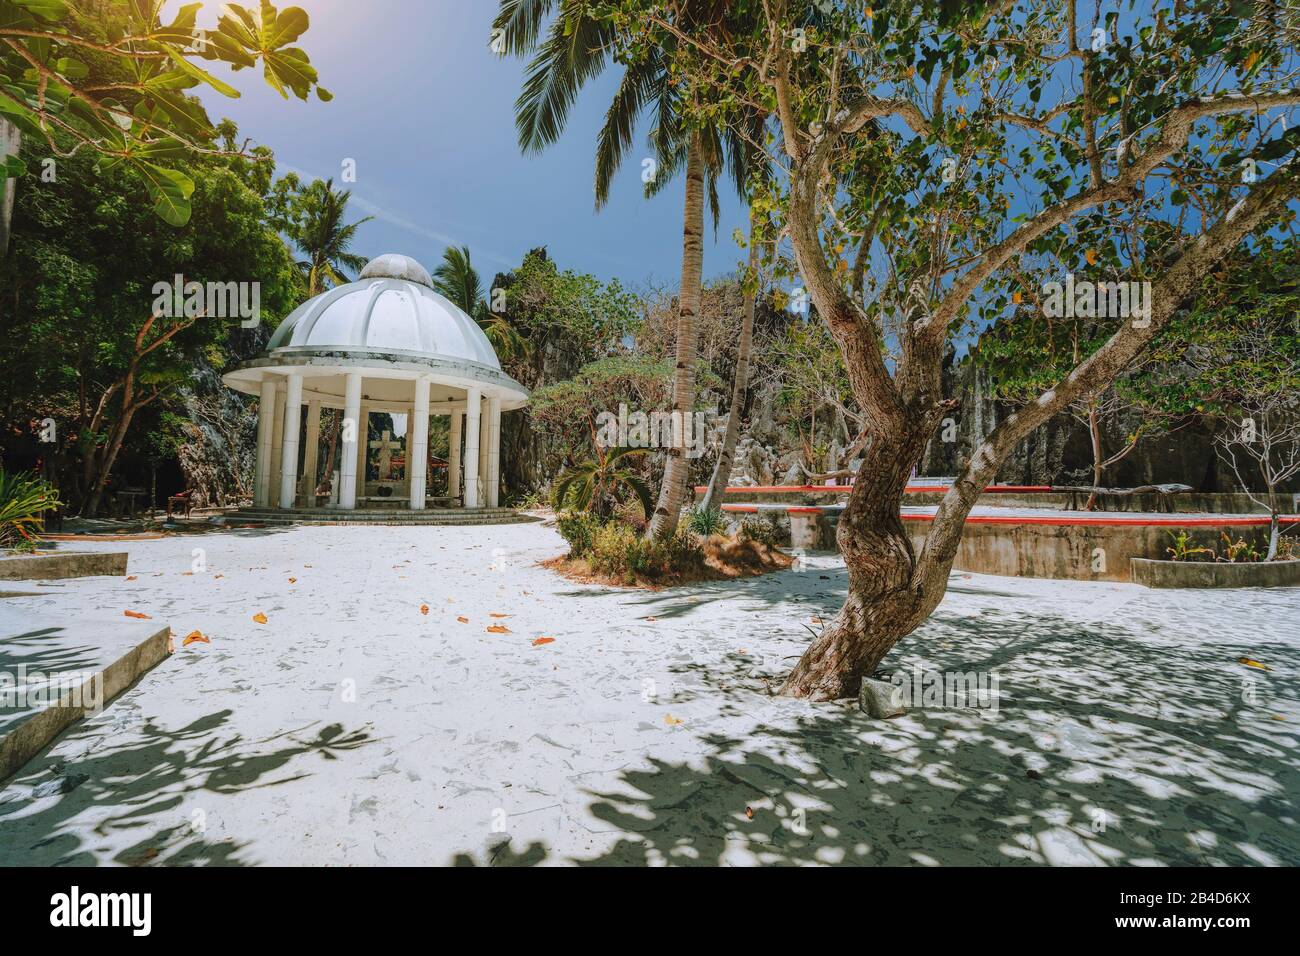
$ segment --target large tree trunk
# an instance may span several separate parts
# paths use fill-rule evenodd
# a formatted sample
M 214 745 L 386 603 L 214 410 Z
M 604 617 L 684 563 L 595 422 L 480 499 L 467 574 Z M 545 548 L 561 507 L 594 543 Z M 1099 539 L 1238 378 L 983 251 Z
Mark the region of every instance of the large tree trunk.
M 10 237 L 10 228 L 17 181 L 13 178 L 8 178 L 0 182 L 0 257 L 4 257 L 7 253 Z M 0 158 L 10 155 L 17 155 L 21 145 L 21 133 L 12 123 L 0 118 Z
M 686 174 L 683 234 L 683 251 L 676 336 L 676 364 L 673 389 L 673 412 L 680 414 L 684 430 L 695 405 L 695 366 L 698 349 L 697 317 L 701 299 L 704 215 L 704 160 L 700 135 L 692 134 L 688 150 Z M 648 536 L 668 536 L 676 532 L 686 492 L 689 464 L 685 456 L 684 441 L 675 441 L 669 449 L 657 506 L 647 532 Z
M 917 559 L 901 517 L 901 505 L 913 466 L 919 461 L 932 430 L 928 421 L 913 421 L 907 431 L 897 435 L 876 435 L 865 451 L 849 499 L 837 527 L 837 540 L 848 570 L 848 594 L 842 609 L 797 663 L 781 690 L 783 695 L 828 700 L 857 695 L 862 678 L 871 675 L 890 648 L 925 618 L 923 595 L 912 587 Z
M 748 388 L 756 301 L 758 291 L 757 280 L 758 252 L 751 219 L 749 243 L 749 273 L 745 279 L 742 327 L 734 376 L 730 410 L 721 449 L 702 504 L 705 509 L 719 508 L 722 503 L 733 466 L 741 419 Z
M 88 490 L 88 497 L 82 511 L 83 517 L 97 517 L 104 492 L 117 457 L 123 445 L 136 409 L 124 402 L 125 407 L 121 416 L 112 431 L 102 456 L 98 460 Z

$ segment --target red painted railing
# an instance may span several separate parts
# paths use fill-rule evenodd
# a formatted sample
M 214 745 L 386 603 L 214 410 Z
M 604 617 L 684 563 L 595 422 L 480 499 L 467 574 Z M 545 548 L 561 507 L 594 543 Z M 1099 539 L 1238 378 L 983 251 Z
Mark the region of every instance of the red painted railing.
M 727 494 L 768 494 L 801 493 L 849 494 L 852 490 L 852 485 L 803 485 L 801 486 L 735 486 L 724 489 Z M 1052 486 L 1008 485 L 996 485 L 985 487 L 984 493 L 994 494 L 999 493 L 1044 493 L 1053 491 Z M 907 486 L 906 492 L 910 494 L 923 493 L 946 493 L 950 486 L 930 485 Z M 707 490 L 706 486 L 696 486 L 695 490 L 697 494 L 703 494 Z

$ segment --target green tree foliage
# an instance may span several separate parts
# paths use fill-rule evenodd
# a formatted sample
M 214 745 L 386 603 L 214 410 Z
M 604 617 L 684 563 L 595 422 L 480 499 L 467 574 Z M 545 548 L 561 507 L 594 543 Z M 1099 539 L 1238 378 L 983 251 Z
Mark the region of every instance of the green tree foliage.
M 492 294 L 504 296 L 504 311 L 499 313 L 529 345 L 528 355 L 506 363 L 508 371 L 523 384 L 532 389 L 574 373 L 578 368 L 594 360 L 625 349 L 627 339 L 638 327 L 639 299 L 615 280 L 605 283 L 588 274 L 558 268 L 542 248 L 528 252 L 519 268 L 495 278 Z
M 259 67 L 266 82 L 285 97 L 330 99 L 308 57 L 296 43 L 309 27 L 309 16 L 299 7 L 278 8 L 266 0 L 253 7 L 224 3 L 215 30 L 198 27 L 201 2 L 182 5 L 171 23 L 162 22 L 163 0 L 0 0 L 0 120 L 14 124 L 25 136 L 41 140 L 46 151 L 63 160 L 80 151 L 91 152 L 107 167 L 129 165 L 156 213 L 171 225 L 182 226 L 191 214 L 195 182 L 182 157 L 229 152 L 216 143 L 217 129 L 191 91 L 205 87 L 231 99 L 241 96 L 238 90 L 209 71 L 208 66 L 220 63 L 234 71 Z M 0 166 L 0 178 L 23 174 L 30 166 L 18 157 Z
M 297 284 L 294 263 L 273 224 L 264 169 L 271 157 L 201 156 L 180 160 L 177 167 L 194 183 L 191 219 L 182 227 L 167 226 L 152 213 L 148 182 L 130 164 L 104 168 L 90 152 L 77 152 L 65 159 L 55 182 L 34 181 L 19 194 L 15 212 L 13 250 L 0 264 L 0 317 L 4 367 L 26 369 L 23 376 L 6 376 L 0 388 L 0 407 L 11 426 L 30 436 L 30 419 L 53 418 L 59 441 L 37 448 L 58 475 L 64 495 L 93 514 L 135 418 L 168 403 L 200 364 L 220 366 L 229 349 L 260 333 L 241 329 L 241 318 L 188 312 L 168 300 L 160 310 L 158 284 L 207 282 L 256 284 L 262 323 L 274 323 L 295 305 Z M 38 153 L 44 145 L 29 139 L 23 150 Z

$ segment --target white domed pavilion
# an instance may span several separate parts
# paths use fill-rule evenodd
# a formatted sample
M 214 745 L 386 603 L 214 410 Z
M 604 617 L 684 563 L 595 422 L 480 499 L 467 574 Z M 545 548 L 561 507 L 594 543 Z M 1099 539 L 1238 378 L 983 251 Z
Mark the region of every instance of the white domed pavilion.
M 429 273 L 414 258 L 388 253 L 369 262 L 356 281 L 329 290 L 304 302 L 275 330 L 266 351 L 223 377 L 228 387 L 260 397 L 254 504 L 289 509 L 319 507 L 321 408 L 341 409 L 339 465 L 324 462 L 327 507 L 352 510 L 377 502 L 423 510 L 428 505 L 429 415 L 447 415 L 451 421 L 446 501 L 466 508 L 497 507 L 499 500 L 501 412 L 525 406 L 529 392 L 503 372 L 492 345 L 474 320 L 434 289 Z M 381 473 L 378 481 L 366 482 L 366 464 L 373 450 L 389 463 L 396 441 L 368 441 L 369 415 L 384 412 L 407 415 L 405 475 L 398 481 Z

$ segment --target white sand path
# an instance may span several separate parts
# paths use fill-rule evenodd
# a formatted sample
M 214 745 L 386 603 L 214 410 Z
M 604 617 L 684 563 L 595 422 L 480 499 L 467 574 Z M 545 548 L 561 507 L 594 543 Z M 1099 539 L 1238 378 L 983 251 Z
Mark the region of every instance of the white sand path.
M 804 572 L 650 593 L 571 584 L 535 564 L 564 548 L 554 531 L 538 525 L 466 528 L 336 527 L 218 533 L 130 543 L 132 579 L 66 581 L 47 596 L 9 599 L 35 618 L 143 611 L 174 628 L 178 651 L 101 714 L 77 726 L 0 791 L 0 864 L 448 864 L 690 863 L 1033 864 L 1299 864 L 1300 589 L 1194 592 L 958 574 L 935 617 L 893 651 L 886 665 L 997 673 L 1003 698 L 997 710 L 919 709 L 891 722 L 872 721 L 849 704 L 815 705 L 768 696 L 763 677 L 787 667 L 806 644 L 812 617 L 830 618 L 845 591 L 843 563 L 825 555 Z M 212 642 L 181 647 L 181 638 L 197 628 Z M 191 574 L 192 548 L 205 549 L 206 568 Z M 1236 663 L 1245 656 L 1268 665 L 1268 672 Z

